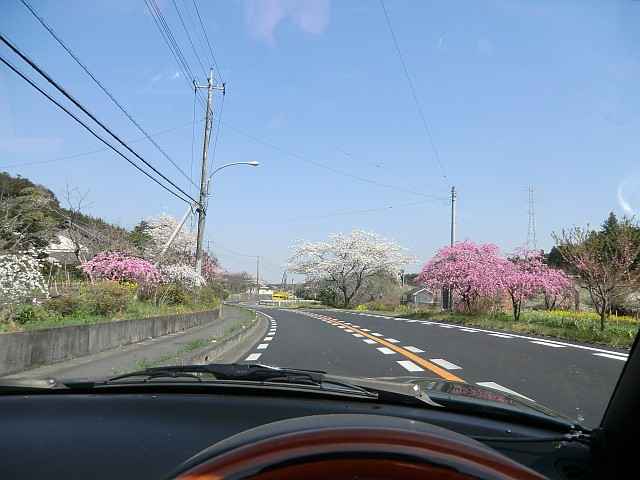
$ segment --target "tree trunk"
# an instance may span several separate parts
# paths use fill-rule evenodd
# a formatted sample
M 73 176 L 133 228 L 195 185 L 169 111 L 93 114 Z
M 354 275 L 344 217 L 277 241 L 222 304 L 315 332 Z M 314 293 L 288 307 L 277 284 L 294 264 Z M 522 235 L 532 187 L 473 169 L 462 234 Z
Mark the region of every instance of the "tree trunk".
M 606 324 L 606 319 L 607 313 L 608 303 L 605 298 L 604 300 L 603 298 L 602 307 L 600 312 L 600 328 L 601 332 L 604 332 Z

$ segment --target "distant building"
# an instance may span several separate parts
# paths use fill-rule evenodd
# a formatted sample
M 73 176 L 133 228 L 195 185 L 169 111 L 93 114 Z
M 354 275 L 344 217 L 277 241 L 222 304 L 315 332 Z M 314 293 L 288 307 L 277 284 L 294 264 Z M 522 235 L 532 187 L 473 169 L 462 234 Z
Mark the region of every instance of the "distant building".
M 420 308 L 425 307 L 430 307 L 435 305 L 437 301 L 437 294 L 430 290 L 425 287 L 416 287 L 408 291 L 403 294 L 403 303 L 410 307 Z

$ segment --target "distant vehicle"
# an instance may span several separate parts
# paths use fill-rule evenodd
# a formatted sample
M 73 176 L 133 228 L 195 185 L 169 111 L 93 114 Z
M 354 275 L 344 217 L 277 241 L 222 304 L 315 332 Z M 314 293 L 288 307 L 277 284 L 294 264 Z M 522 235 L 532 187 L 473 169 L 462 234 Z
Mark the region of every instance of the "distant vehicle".
M 279 291 L 272 294 L 272 300 L 287 300 L 291 298 L 291 292 Z

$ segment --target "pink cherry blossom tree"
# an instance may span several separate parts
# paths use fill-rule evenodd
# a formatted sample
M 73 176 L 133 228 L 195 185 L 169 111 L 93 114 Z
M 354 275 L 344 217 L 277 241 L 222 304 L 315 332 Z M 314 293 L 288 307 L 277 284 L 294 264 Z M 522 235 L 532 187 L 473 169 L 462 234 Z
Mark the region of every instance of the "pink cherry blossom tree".
M 519 320 L 522 308 L 527 300 L 543 294 L 547 297 L 557 298 L 561 294 L 570 290 L 573 284 L 569 276 L 560 271 L 553 269 L 547 265 L 545 256 L 542 251 L 518 248 L 514 255 L 510 256 L 504 266 L 503 277 L 512 304 L 514 319 Z
M 506 290 L 506 285 L 503 274 L 506 267 L 505 260 L 501 258 L 499 248 L 493 244 L 476 245 L 473 241 L 468 239 L 455 245 L 441 248 L 431 260 L 427 263 L 413 283 L 435 289 L 448 288 L 453 290 L 456 308 L 468 311 L 482 298 L 494 299 Z

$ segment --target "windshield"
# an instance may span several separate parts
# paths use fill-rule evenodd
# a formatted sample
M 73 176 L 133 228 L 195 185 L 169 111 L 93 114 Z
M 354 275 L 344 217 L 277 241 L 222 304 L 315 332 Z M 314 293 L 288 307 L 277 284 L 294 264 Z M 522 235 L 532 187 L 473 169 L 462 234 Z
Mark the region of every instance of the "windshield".
M 640 227 L 635 215 L 640 205 L 639 147 L 640 3 L 631 1 L 590 2 L 301 0 L 56 2 L 49 0 L 16 0 L 0 5 L 0 376 L 10 378 L 104 379 L 152 367 L 172 365 L 248 363 L 326 371 L 329 375 L 417 384 L 432 395 L 555 412 L 585 425 L 598 426 L 638 330 Z

